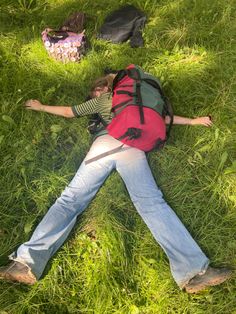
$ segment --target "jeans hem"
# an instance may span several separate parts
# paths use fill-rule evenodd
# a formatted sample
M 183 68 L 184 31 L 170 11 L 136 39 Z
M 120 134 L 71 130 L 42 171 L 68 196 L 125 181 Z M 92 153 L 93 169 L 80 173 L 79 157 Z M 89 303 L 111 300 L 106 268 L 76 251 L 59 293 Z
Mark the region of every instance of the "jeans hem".
M 21 264 L 22 264 L 27 267 L 29 271 L 31 274 L 32 275 L 34 276 L 37 281 L 38 279 L 38 278 L 34 272 L 33 272 L 31 268 L 25 261 L 18 257 L 15 257 L 15 252 L 11 254 L 8 257 L 9 259 L 13 261 L 18 262 Z
M 203 266 L 200 270 L 194 271 L 192 271 L 186 274 L 185 279 L 180 282 L 177 282 L 178 285 L 181 290 L 183 290 L 187 284 L 188 284 L 191 279 L 197 275 L 202 273 L 205 272 L 208 267 L 209 263 L 209 260 L 207 263 L 203 265 Z

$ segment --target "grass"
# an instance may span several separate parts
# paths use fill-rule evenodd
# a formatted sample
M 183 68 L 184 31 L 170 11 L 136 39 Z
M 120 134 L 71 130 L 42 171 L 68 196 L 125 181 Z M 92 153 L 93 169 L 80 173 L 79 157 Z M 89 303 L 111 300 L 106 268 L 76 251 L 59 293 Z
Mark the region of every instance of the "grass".
M 119 69 L 130 63 L 136 63 L 160 78 L 165 89 L 173 104 L 176 115 L 195 116 L 211 114 L 215 125 L 209 129 L 198 127 L 175 126 L 168 144 L 162 152 L 149 154 L 149 161 L 154 175 L 166 198 L 211 260 L 213 265 L 228 265 L 236 267 L 236 240 L 235 236 L 236 220 L 236 134 L 235 77 L 236 29 L 235 22 L 236 4 L 234 0 L 190 1 L 185 0 L 129 1 L 147 13 L 148 21 L 144 30 L 145 48 L 132 49 L 128 43 L 115 45 L 96 39 L 96 33 L 107 14 L 127 1 L 121 1 L 43 0 L 2 0 L 0 6 L 0 165 L 1 180 L 0 199 L 1 224 L 0 229 L 0 264 L 7 262 L 7 257 L 19 244 L 28 239 L 37 223 L 74 174 L 90 145 L 90 139 L 86 129 L 88 118 L 70 120 L 23 110 L 23 102 L 29 98 L 40 99 L 43 103 L 73 105 L 83 101 L 94 78 L 102 74 L 105 67 Z M 110 176 L 78 223 L 70 238 L 50 262 L 43 279 L 33 287 L 0 282 L 0 314 L 47 313 L 187 314 L 236 314 L 235 278 L 220 286 L 209 289 L 197 295 L 187 295 L 179 290 L 171 276 L 167 259 L 136 212 L 118 175 L 114 173 Z M 86 31 L 91 43 L 91 50 L 79 64 L 62 64 L 49 58 L 41 42 L 40 33 L 46 26 L 57 27 L 74 10 L 84 11 L 89 16 Z

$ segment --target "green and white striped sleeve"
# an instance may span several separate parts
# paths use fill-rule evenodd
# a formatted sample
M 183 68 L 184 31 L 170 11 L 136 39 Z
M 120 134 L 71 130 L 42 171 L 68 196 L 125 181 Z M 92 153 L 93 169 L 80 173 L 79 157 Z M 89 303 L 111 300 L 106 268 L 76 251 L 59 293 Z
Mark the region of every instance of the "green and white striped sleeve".
M 80 105 L 73 106 L 72 109 L 73 112 L 76 117 L 92 114 L 99 113 L 102 117 L 106 123 L 109 123 L 111 119 L 112 96 L 112 94 L 110 93 L 105 93 L 99 97 L 91 99 L 90 100 L 80 104 Z
M 98 102 L 98 98 L 93 98 L 85 102 L 78 105 L 72 107 L 72 110 L 74 114 L 76 117 L 83 116 L 87 115 L 92 114 L 98 113 L 99 109 Z

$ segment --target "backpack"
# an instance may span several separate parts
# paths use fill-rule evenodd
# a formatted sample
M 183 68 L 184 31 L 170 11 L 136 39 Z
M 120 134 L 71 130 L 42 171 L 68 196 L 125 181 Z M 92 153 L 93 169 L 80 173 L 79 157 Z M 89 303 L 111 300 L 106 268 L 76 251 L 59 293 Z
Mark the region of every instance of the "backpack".
M 159 81 L 156 77 L 144 72 L 141 68 L 135 65 L 131 64 L 126 69 L 118 71 L 113 83 L 112 92 L 113 92 L 112 103 L 112 107 L 111 111 L 113 115 L 111 122 L 107 125 L 100 114 L 93 116 L 93 120 L 90 120 L 90 133 L 94 134 L 101 131 L 101 123 L 108 134 L 122 142 L 120 146 L 85 161 L 86 165 L 109 155 L 119 152 L 121 148 L 124 144 L 137 148 L 146 152 L 156 149 L 162 149 L 169 136 L 171 127 L 173 123 L 173 112 L 171 104 L 164 94 Z M 166 129 L 165 120 L 166 115 L 170 116 L 170 121 L 168 129 Z
M 49 55 L 55 59 L 61 61 L 65 63 L 69 61 L 76 62 L 80 61 L 85 54 L 88 47 L 87 40 L 83 29 L 85 14 L 80 12 L 72 14 L 62 25 L 59 30 L 54 30 L 50 28 L 46 28 L 42 33 L 42 39 L 45 47 Z
M 113 117 L 106 129 L 110 135 L 119 140 L 123 143 L 141 150 L 148 152 L 154 149 L 159 149 L 163 147 L 168 137 L 173 120 L 173 112 L 170 104 L 164 94 L 158 80 L 153 76 L 144 72 L 141 68 L 135 65 L 131 64 L 124 70 L 119 71 L 113 82 L 113 86 L 112 111 Z M 171 122 L 167 131 L 166 129 L 165 116 L 169 114 Z
M 118 43 L 126 41 L 130 38 L 130 43 L 131 47 L 138 47 L 143 46 L 142 30 L 144 26 L 146 21 L 146 17 L 143 12 L 142 12 L 132 5 L 127 5 L 117 10 L 113 11 L 110 15 L 107 16 L 103 24 L 97 37 L 103 39 L 108 40 L 114 43 Z

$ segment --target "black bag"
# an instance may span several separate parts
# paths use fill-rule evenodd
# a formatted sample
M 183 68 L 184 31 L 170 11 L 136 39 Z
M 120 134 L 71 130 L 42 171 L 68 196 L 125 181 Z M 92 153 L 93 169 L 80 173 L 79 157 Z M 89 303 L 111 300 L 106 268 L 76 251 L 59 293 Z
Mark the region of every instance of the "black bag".
M 131 47 L 139 47 L 143 46 L 144 42 L 142 36 L 142 30 L 144 26 L 146 21 L 146 17 L 143 12 L 142 12 L 135 7 L 131 5 L 127 5 L 113 12 L 108 16 L 106 18 L 102 26 L 99 35 L 98 33 L 98 38 L 108 40 L 114 43 L 118 43 L 126 41 L 130 38 L 130 43 Z

